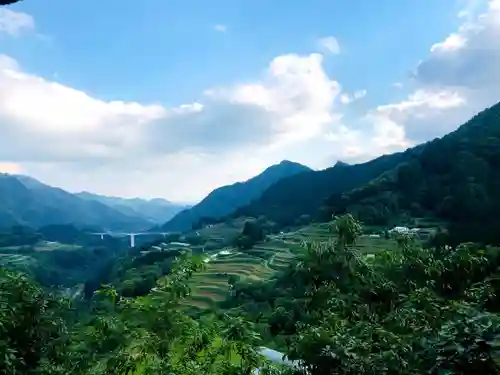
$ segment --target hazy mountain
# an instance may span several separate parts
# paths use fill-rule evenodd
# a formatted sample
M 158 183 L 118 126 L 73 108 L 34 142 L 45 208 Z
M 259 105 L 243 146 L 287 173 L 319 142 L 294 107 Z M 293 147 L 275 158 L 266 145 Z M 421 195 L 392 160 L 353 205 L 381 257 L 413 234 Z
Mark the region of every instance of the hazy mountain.
M 172 231 L 182 231 L 191 229 L 193 224 L 197 223 L 201 218 L 213 218 L 217 219 L 226 216 L 238 208 L 245 205 L 258 198 L 265 190 L 278 181 L 284 178 L 291 176 L 310 172 L 311 169 L 303 165 L 288 161 L 281 162 L 268 168 L 260 174 L 246 181 L 237 183 L 230 185 L 221 187 L 213 191 L 199 203 L 191 208 L 181 212 L 163 226 L 163 230 Z
M 113 230 L 141 230 L 149 227 L 150 223 L 142 218 L 125 214 L 96 201 L 85 200 L 59 188 L 52 187 L 30 177 L 17 175 L 0 174 L 0 226 L 9 226 L 18 224 L 36 227 L 55 224 L 73 224 L 81 227 L 86 226 L 98 227 Z
M 92 200 L 100 202 L 116 210 L 128 215 L 140 217 L 151 222 L 153 224 L 162 224 L 174 217 L 178 213 L 183 210 L 189 208 L 189 206 L 173 203 L 167 200 L 161 198 L 157 198 L 149 200 L 138 198 L 124 198 L 100 195 L 87 192 L 82 192 L 74 195 L 86 200 Z

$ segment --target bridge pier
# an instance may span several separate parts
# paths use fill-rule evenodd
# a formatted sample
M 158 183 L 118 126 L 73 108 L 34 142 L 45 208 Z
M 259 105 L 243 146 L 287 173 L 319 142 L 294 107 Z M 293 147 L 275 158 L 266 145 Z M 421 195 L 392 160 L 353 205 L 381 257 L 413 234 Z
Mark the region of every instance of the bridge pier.
M 105 235 L 113 237 L 121 237 L 128 236 L 130 239 L 130 248 L 134 248 L 136 244 L 135 243 L 135 237 L 138 236 L 153 235 L 157 235 L 155 236 L 161 235 L 165 238 L 170 233 L 166 232 L 149 232 L 127 233 L 119 232 L 115 233 L 111 232 L 108 232 L 104 233 L 88 233 L 91 235 L 96 235 L 100 236 L 101 240 L 104 240 Z

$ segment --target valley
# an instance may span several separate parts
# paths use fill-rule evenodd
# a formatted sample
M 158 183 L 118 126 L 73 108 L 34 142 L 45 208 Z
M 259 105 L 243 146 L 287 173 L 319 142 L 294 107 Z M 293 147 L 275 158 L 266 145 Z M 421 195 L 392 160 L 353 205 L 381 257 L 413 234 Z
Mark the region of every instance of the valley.
M 497 374 L 500 310 L 499 306 L 500 244 L 496 212 L 500 180 L 500 103 L 479 114 L 450 135 L 401 152 L 354 165 L 339 163 L 318 172 L 288 160 L 270 167 L 254 178 L 216 189 L 192 207 L 177 206 L 165 200 L 131 200 L 88 193 L 73 194 L 25 176 L 0 175 L 0 297 L 0 330 L 16 360 L 3 363 L 0 355 L 0 370 L 10 366 L 8 373 L 145 375 L 151 373 L 249 375 L 258 368 L 265 374 L 291 375 L 291 362 L 277 364 L 275 349 L 287 356 L 300 374 L 464 374 L 472 373 Z

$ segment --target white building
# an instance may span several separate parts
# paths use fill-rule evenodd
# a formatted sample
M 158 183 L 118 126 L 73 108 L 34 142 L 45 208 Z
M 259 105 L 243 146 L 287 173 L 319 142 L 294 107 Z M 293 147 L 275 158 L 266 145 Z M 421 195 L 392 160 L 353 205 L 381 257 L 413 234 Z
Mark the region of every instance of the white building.
M 389 229 L 389 233 L 391 233 L 395 232 L 403 234 L 404 233 L 408 233 L 410 232 L 409 228 L 405 227 L 397 226 L 390 230 Z

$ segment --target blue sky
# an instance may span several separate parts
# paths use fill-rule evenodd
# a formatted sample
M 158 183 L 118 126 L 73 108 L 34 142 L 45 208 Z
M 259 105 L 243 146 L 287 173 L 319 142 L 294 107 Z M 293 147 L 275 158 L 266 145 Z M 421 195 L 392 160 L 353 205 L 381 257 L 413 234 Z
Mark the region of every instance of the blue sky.
M 453 130 L 470 115 L 499 99 L 491 82 L 472 92 L 453 70 L 459 62 L 475 61 L 478 66 L 468 64 L 468 83 L 485 70 L 476 57 L 490 58 L 487 68 L 494 69 L 499 48 L 491 36 L 498 36 L 498 0 L 380 0 L 376 2 L 364 0 L 258 0 L 108 1 L 25 0 L 0 13 L 0 45 L 5 79 L 0 81 L 0 88 L 20 94 L 0 100 L 0 115 L 11 144 L 22 144 L 15 149 L 6 146 L 0 156 L 4 170 L 17 170 L 73 191 L 85 189 L 106 194 L 152 196 L 194 201 L 219 185 L 250 177 L 267 166 L 282 159 L 292 159 L 321 169 L 339 160 L 362 161 L 384 153 L 393 152 Z M 439 69 L 450 74 L 446 83 L 440 79 Z M 338 49 L 330 50 L 324 41 L 336 42 Z M 478 48 L 488 50 L 490 55 L 479 54 Z
M 372 1 L 326 0 L 299 1 L 279 0 L 215 0 L 211 1 L 193 0 L 173 1 L 159 0 L 137 1 L 107 0 L 90 0 L 78 2 L 59 0 L 31 1 L 25 0 L 23 4 L 12 8 L 24 11 L 36 19 L 38 31 L 52 39 L 43 44 L 38 40 L 13 41 L 5 48 L 5 52 L 16 56 L 27 70 L 49 78 L 57 71 L 58 81 L 83 90 L 104 99 L 119 99 L 146 102 L 158 101 L 170 105 L 177 105 L 198 97 L 202 91 L 215 85 L 226 85 L 255 78 L 275 56 L 287 53 L 307 54 L 318 50 L 315 42 L 321 37 L 334 35 L 342 46 L 343 53 L 326 62 L 325 69 L 334 73 L 347 89 L 376 89 L 380 102 L 392 97 L 391 82 L 405 80 L 411 68 L 428 53 L 429 46 L 445 37 L 459 23 L 456 17 L 461 5 L 454 0 L 411 0 L 407 1 L 381 0 L 375 5 Z M 227 26 L 227 32 L 216 32 L 214 25 Z

